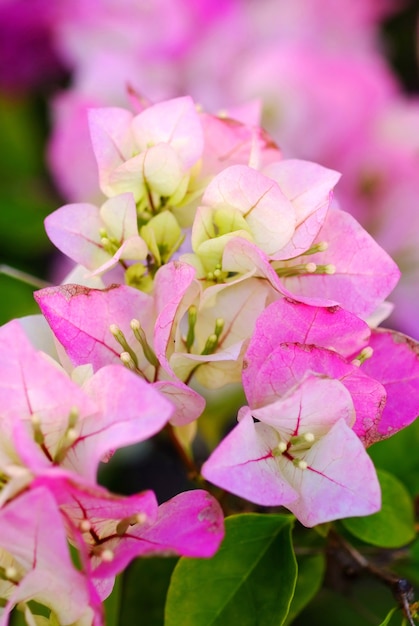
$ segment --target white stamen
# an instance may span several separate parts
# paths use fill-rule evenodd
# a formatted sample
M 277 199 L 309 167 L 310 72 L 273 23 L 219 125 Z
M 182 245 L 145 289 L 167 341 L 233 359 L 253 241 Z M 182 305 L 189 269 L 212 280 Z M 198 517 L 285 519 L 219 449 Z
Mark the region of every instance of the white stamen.
M 33 426 L 40 426 L 41 423 L 41 419 L 39 415 L 37 414 L 32 414 L 31 417 L 31 422 Z
M 104 562 L 112 562 L 114 558 L 114 553 L 112 550 L 108 549 L 105 549 L 101 552 L 100 557 Z
M 69 428 L 66 433 L 65 436 L 66 441 L 68 444 L 72 444 L 73 443 L 77 440 L 78 436 L 78 431 L 74 428 Z
M 14 566 L 10 566 L 5 568 L 5 575 L 6 579 L 12 580 L 16 578 L 18 574 L 17 570 Z
M 109 329 L 112 335 L 116 336 L 117 335 L 121 332 L 120 328 L 115 324 L 111 324 L 109 327 Z
M 280 441 L 276 447 L 272 451 L 273 456 L 281 456 L 287 449 L 287 445 L 285 442 L 281 441 Z
M 315 438 L 313 433 L 309 432 L 307 432 L 302 435 L 302 436 L 307 443 L 311 443 L 314 442 Z

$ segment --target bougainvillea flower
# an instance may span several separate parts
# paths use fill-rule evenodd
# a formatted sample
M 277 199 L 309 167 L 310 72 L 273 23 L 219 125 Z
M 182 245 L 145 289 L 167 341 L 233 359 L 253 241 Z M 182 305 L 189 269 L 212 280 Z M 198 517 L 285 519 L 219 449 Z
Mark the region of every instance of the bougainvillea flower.
M 202 127 L 194 103 L 189 96 L 162 102 L 147 108 L 136 116 L 122 109 L 102 109 L 90 111 L 90 125 L 92 142 L 99 169 L 101 190 L 110 197 L 123 192 L 132 192 L 136 201 L 148 206 L 151 201 L 154 206 L 148 208 L 153 210 L 160 206 L 161 198 L 176 198 L 175 203 L 183 199 L 189 180 L 189 171 L 201 157 L 203 146 L 203 138 Z
M 284 194 L 290 201 L 295 211 L 296 221 L 295 231 L 289 243 L 274 255 L 269 255 L 271 259 L 286 259 L 295 257 L 306 252 L 312 245 L 326 217 L 331 201 L 334 188 L 340 178 L 340 173 L 312 162 L 293 159 L 282 159 L 263 168 L 263 173 L 274 180 Z
M 112 590 L 115 575 L 124 569 L 131 560 L 139 556 L 162 555 L 181 555 L 193 557 L 212 557 L 217 550 L 224 536 L 223 514 L 220 505 L 210 494 L 202 490 L 193 490 L 181 493 L 159 506 L 153 492 L 147 491 L 134 495 L 122 497 L 111 494 L 102 487 L 77 484 L 69 477 L 56 478 L 39 477 L 33 487 L 44 486 L 54 495 L 70 538 L 79 547 L 84 567 L 103 600 Z
M 265 404 L 268 398 L 285 395 L 310 372 L 341 381 L 351 394 L 355 409 L 356 417 L 353 429 L 366 446 L 389 436 L 414 421 L 419 411 L 419 401 L 416 395 L 409 393 L 419 374 L 418 344 L 400 334 L 385 330 L 369 331 L 356 317 L 337 307 L 325 308 L 313 307 L 281 298 L 266 308 L 258 320 L 244 360 L 243 383 L 247 398 L 251 407 L 259 407 Z M 396 398 L 404 397 L 399 407 Z
M 102 272 L 110 268 L 121 260 L 145 260 L 148 251 L 147 246 L 138 233 L 136 207 L 132 194 L 127 193 L 110 198 L 99 208 L 91 204 L 85 203 L 66 205 L 49 215 L 45 221 L 45 228 L 49 238 L 58 249 L 77 263 L 93 271 Z
M 374 438 L 379 439 L 386 438 L 412 423 L 417 417 L 419 413 L 419 405 L 417 393 L 419 374 L 419 346 L 418 342 L 399 332 L 380 328 L 372 330 L 368 345 L 373 351 L 372 356 L 361 365 L 364 373 L 380 381 L 387 393 L 386 404 L 377 427 L 377 431 Z
M 192 248 L 200 256 L 205 256 L 205 249 L 224 236 L 236 231 L 243 230 L 249 233 L 254 243 L 268 254 L 274 254 L 288 243 L 294 233 L 296 222 L 296 218 L 293 206 L 274 181 L 251 167 L 236 165 L 225 169 L 213 179 L 206 189 L 202 199 L 202 209 L 196 215 L 192 232 Z
M 76 570 L 71 560 L 62 519 L 55 500 L 47 488 L 40 487 L 24 493 L 0 509 L 0 522 L 2 530 L 0 537 L 0 546 L 9 556 L 9 562 L 4 574 L 10 583 L 7 595 L 3 596 L 4 584 L 1 588 L 2 598 L 5 603 L 0 620 L 1 626 L 5 626 L 9 623 L 10 611 L 18 604 L 25 604 L 25 616 L 29 624 L 35 623 L 35 618 L 27 604 L 32 600 L 50 609 L 56 621 L 64 626 L 76 623 L 101 626 L 103 622 L 102 610 L 98 596 L 86 577 L 82 572 Z M 3 554 L 0 559 L 4 562 Z
M 337 304 L 363 318 L 370 316 L 391 292 L 398 280 L 400 273 L 396 265 L 389 256 L 348 213 L 334 209 L 329 209 L 325 222 L 314 241 L 312 254 L 294 258 L 288 261 L 270 261 L 269 257 L 253 243 L 242 238 L 231 239 L 226 244 L 223 255 L 222 268 L 225 272 L 245 273 L 266 278 L 276 290 L 285 296 L 307 303 L 325 306 Z M 316 251 L 316 246 L 321 246 L 320 251 Z
M 162 267 L 156 275 L 155 286 L 159 314 L 156 320 L 154 335 L 154 343 L 156 354 L 164 367 L 173 372 L 182 380 L 189 380 L 192 375 L 204 386 L 208 388 L 221 387 L 228 383 L 240 381 L 243 354 L 257 318 L 275 293 L 266 282 L 251 278 L 229 283 L 214 284 L 203 290 L 200 281 L 196 280 L 194 269 L 187 264 L 180 262 L 173 262 Z M 183 296 L 181 300 L 175 297 L 179 283 L 183 283 Z
M 314 242 L 327 242 L 327 250 L 317 252 L 310 256 L 310 261 L 320 266 L 331 263 L 335 267 L 332 275 L 316 273 L 297 277 L 291 276 L 283 278 L 284 284 L 298 299 L 298 295 L 314 296 L 320 293 L 324 298 L 328 297 L 347 309 L 362 317 L 368 316 L 392 291 L 400 276 L 400 272 L 392 259 L 359 224 L 349 213 L 330 208 L 325 221 Z M 293 263 L 304 262 L 305 258 L 293 258 Z
M 266 403 L 258 408 L 243 407 L 239 414 L 239 424 L 232 430 L 211 455 L 202 468 L 203 476 L 218 486 L 258 504 L 268 506 L 284 505 L 292 511 L 303 525 L 310 526 L 345 517 L 367 515 L 378 511 L 381 505 L 380 488 L 373 464 L 360 440 L 351 427 L 356 416 L 350 395 L 341 382 L 308 375 L 287 395 L 268 398 Z M 271 383 L 275 373 L 275 357 L 273 357 Z
M 133 369 L 137 374 L 170 398 L 175 410 L 170 420 L 176 425 L 185 424 L 197 418 L 203 411 L 205 404 L 203 397 L 186 385 L 162 364 L 156 362 L 153 347 L 154 322 L 156 318 L 155 305 L 152 297 L 136 289 L 124 285 L 114 286 L 105 290 L 90 289 L 74 285 L 65 285 L 61 287 L 47 288 L 36 293 L 36 298 L 49 325 L 74 366 L 91 363 L 95 372 L 110 363 L 121 363 L 121 354 L 128 354 L 133 360 Z M 146 342 L 141 343 L 131 325 L 132 320 L 139 322 L 139 329 L 143 331 Z M 123 335 L 123 346 L 111 331 L 112 328 Z M 178 298 L 182 298 L 182 292 L 178 291 Z
M 116 325 L 122 332 L 136 362 L 135 369 L 174 402 L 175 412 L 171 420 L 176 425 L 185 424 L 197 418 L 204 408 L 204 399 L 184 383 L 194 370 L 203 384 L 213 387 L 240 380 L 242 359 L 246 340 L 250 337 L 255 320 L 263 310 L 272 290 L 266 282 L 255 279 L 228 285 L 215 285 L 203 292 L 192 267 L 175 261 L 164 266 L 156 274 L 154 298 L 135 289 L 122 285 L 102 290 L 89 289 L 72 285 L 49 288 L 37 292 L 36 298 L 55 335 L 74 365 L 91 363 L 95 371 L 106 364 L 119 362 L 123 351 L 111 330 L 111 325 Z M 154 364 L 145 353 L 144 348 L 137 339 L 131 325 L 132 319 L 137 319 L 157 360 Z M 197 306 L 197 317 L 194 326 L 194 339 L 189 345 L 184 336 L 190 306 Z M 223 326 L 215 345 L 206 349 L 207 342 L 214 334 L 215 327 L 221 318 Z
M 7 478 L 1 497 L 3 502 L 30 481 L 33 474 L 47 474 L 52 467 L 60 466 L 65 469 L 73 471 L 88 480 L 95 481 L 98 463 L 116 448 L 144 440 L 160 431 L 171 417 L 173 410 L 172 405 L 149 384 L 121 365 L 111 364 L 99 370 L 80 387 L 51 359 L 31 346 L 18 322 L 14 321 L 0 328 L 0 401 L 2 408 L 1 420 L 2 434 L 0 449 L 1 470 Z

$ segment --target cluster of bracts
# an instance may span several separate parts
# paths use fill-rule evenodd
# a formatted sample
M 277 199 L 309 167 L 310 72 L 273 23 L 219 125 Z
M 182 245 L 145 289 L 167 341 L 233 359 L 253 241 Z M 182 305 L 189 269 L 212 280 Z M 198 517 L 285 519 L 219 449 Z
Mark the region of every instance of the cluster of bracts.
M 188 96 L 145 107 L 133 96 L 136 112 L 118 108 L 93 109 L 90 113 L 90 129 L 103 201 L 100 207 L 88 203 L 68 204 L 46 218 L 46 230 L 54 245 L 76 264 L 64 285 L 48 287 L 35 294 L 43 316 L 21 322 L 14 320 L 0 329 L 0 400 L 1 410 L 0 467 L 2 482 L 0 517 L 1 574 L 0 593 L 5 606 L 0 623 L 6 625 L 11 610 L 17 605 L 34 621 L 32 599 L 48 607 L 59 624 L 102 624 L 102 603 L 112 590 L 115 577 L 136 556 L 166 553 L 210 558 L 223 539 L 223 513 L 216 499 L 202 488 L 181 493 L 159 506 L 152 490 L 128 497 L 115 496 L 97 483 L 97 467 L 121 447 L 147 440 L 167 426 L 181 446 L 194 438 L 197 421 L 206 406 L 202 391 L 242 383 L 248 404 L 239 410 L 238 423 L 203 463 L 202 476 L 207 482 L 258 505 L 287 507 L 306 527 L 346 517 L 367 515 L 380 510 L 380 486 L 366 447 L 410 425 L 419 412 L 419 397 L 414 387 L 419 376 L 418 344 L 400 333 L 376 327 L 392 309 L 385 301 L 399 279 L 398 267 L 363 228 L 331 199 L 340 174 L 308 161 L 284 159 L 274 142 L 258 125 L 203 113 Z M 68 545 L 78 552 L 79 569 L 72 562 Z

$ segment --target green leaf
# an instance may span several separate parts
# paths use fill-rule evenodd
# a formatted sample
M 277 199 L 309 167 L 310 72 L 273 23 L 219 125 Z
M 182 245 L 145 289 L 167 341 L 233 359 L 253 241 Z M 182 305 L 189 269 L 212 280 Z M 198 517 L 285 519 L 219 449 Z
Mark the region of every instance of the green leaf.
M 174 570 L 166 604 L 165 626 L 223 626 L 236 624 L 242 626 L 282 626 L 288 613 L 295 586 L 297 571 L 291 540 L 291 530 L 294 518 L 288 515 L 271 515 L 245 514 L 226 518 L 226 537 L 219 551 L 211 560 L 182 558 Z
M 416 495 L 419 482 L 419 455 L 413 452 L 419 449 L 419 419 L 417 419 L 411 425 L 385 440 L 379 442 L 368 448 L 368 452 L 377 468 L 380 468 L 390 472 L 402 481 L 412 495 Z
M 115 626 L 131 626 L 137 622 L 148 626 L 164 626 L 164 606 L 171 575 L 178 560 L 178 557 L 163 558 L 151 557 L 136 559 L 123 574 L 120 613 L 119 621 L 115 622 Z
M 405 545 L 414 539 L 415 535 L 413 503 L 404 485 L 393 475 L 382 470 L 376 470 L 382 490 L 382 507 L 379 512 L 366 517 L 348 518 L 341 521 L 346 529 L 359 539 L 376 546 L 388 548 L 397 548 Z
M 298 576 L 295 591 L 290 608 L 289 613 L 284 623 L 284 626 L 289 626 L 300 612 L 310 601 L 316 594 L 322 585 L 325 568 L 325 558 L 324 554 L 302 556 L 298 558 Z
M 393 615 L 397 609 L 397 607 L 394 607 L 387 615 L 385 619 L 379 626 L 388 626 Z

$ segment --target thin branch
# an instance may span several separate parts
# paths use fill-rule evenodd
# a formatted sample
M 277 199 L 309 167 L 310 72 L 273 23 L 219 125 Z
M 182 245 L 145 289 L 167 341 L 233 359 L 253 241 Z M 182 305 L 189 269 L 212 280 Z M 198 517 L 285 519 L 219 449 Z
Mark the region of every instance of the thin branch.
M 30 274 L 23 271 L 9 266 L 5 264 L 0 264 L 0 274 L 8 276 L 38 289 L 43 289 L 43 288 L 51 286 L 51 284 Z
M 372 563 L 367 559 L 353 546 L 345 539 L 332 529 L 329 534 L 329 540 L 332 546 L 340 548 L 345 554 L 345 558 L 341 559 L 344 569 L 349 572 L 365 572 L 373 576 L 385 585 L 389 587 L 403 612 L 410 626 L 416 626 L 415 618 L 417 610 L 417 603 L 415 602 L 413 585 L 406 579 L 400 578 L 395 574 L 387 570 L 381 569 Z M 352 563 L 348 562 L 348 556 Z

